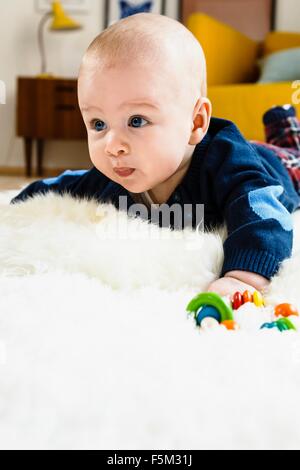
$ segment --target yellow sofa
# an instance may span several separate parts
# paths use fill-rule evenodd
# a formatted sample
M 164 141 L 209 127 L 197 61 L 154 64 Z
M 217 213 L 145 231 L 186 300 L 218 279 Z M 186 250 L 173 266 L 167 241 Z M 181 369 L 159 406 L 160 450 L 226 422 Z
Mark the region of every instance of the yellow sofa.
M 265 140 L 262 119 L 264 112 L 272 106 L 294 102 L 300 118 L 300 83 L 285 82 L 256 84 L 259 74 L 257 59 L 280 50 L 296 47 L 300 47 L 300 34 L 279 32 L 272 32 L 267 35 L 264 42 L 255 42 L 229 26 L 216 20 L 208 15 L 200 13 L 194 13 L 188 18 L 187 27 L 200 42 L 204 50 L 207 62 L 208 94 L 213 106 L 213 115 L 232 120 L 239 128 L 247 139 Z

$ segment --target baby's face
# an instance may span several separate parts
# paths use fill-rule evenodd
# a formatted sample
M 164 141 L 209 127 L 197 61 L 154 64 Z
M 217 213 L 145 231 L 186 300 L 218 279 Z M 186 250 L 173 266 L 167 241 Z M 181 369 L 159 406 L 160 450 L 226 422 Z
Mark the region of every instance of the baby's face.
M 188 112 L 188 106 L 183 106 L 176 94 L 175 87 L 176 77 L 167 74 L 163 75 L 160 71 L 149 66 L 138 67 L 136 65 L 100 70 L 89 63 L 80 75 L 78 83 L 78 92 L 79 104 L 88 133 L 88 142 L 90 157 L 95 167 L 109 178 L 132 192 L 136 193 L 148 190 L 165 181 L 183 164 L 185 157 L 192 147 L 188 143 L 193 125 L 191 108 Z M 122 174 L 115 171 L 122 168 L 135 170 Z

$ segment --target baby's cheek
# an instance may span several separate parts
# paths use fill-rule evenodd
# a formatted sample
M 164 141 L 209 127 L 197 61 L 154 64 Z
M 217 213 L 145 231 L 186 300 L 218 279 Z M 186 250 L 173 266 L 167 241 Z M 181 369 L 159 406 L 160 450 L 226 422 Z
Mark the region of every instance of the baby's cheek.
M 105 160 L 103 150 L 97 143 L 90 141 L 88 143 L 89 155 L 92 162 L 96 167 L 100 169 L 99 166 L 103 167 L 105 163 Z
M 161 182 L 165 180 L 171 176 L 174 172 L 174 166 L 170 160 L 166 160 L 162 155 L 161 158 L 157 158 L 152 160 L 149 165 L 146 166 L 149 168 L 144 168 L 145 173 L 149 175 L 151 178 L 157 182 Z
M 88 138 L 88 145 L 89 155 L 92 161 L 93 159 L 94 161 L 95 155 L 95 146 L 91 140 L 92 139 Z
M 99 167 L 101 164 L 101 160 L 95 153 L 91 152 L 89 152 L 90 158 L 95 167 L 98 167 L 96 168 L 100 169 Z

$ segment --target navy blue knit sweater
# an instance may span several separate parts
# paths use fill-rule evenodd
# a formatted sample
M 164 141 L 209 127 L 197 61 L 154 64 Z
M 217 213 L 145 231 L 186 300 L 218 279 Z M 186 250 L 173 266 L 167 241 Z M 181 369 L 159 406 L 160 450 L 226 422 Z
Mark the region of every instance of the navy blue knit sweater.
M 233 123 L 224 119 L 212 118 L 207 135 L 195 148 L 189 169 L 181 182 L 169 198 L 166 204 L 204 204 L 205 215 L 204 222 L 207 229 L 226 223 L 228 236 L 224 243 L 224 261 L 221 276 L 232 270 L 243 270 L 257 273 L 269 279 L 277 272 L 282 261 L 291 256 L 293 240 L 293 220 L 291 215 L 300 205 L 300 198 L 287 171 L 276 154 L 260 145 L 247 142 Z M 93 198 L 101 202 L 110 202 L 119 208 L 119 196 L 127 196 L 128 208 L 135 202 L 127 190 L 104 175 L 94 167 L 89 170 L 72 171 L 68 170 L 55 178 L 50 178 L 34 182 L 24 189 L 11 203 L 22 201 L 38 192 L 45 193 L 51 190 L 60 194 L 67 192 L 75 197 Z

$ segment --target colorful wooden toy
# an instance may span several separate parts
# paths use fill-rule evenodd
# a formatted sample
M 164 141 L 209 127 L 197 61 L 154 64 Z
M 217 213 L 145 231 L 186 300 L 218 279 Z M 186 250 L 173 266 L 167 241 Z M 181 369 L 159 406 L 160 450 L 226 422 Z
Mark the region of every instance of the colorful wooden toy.
M 219 324 L 221 321 L 221 315 L 218 310 L 214 307 L 209 305 L 205 305 L 199 309 L 198 310 L 195 314 L 195 317 L 197 325 L 201 326 L 203 319 L 208 318 L 206 317 L 214 318 Z
M 254 291 L 253 296 L 253 300 L 254 304 L 258 307 L 260 307 L 264 306 L 264 301 L 262 296 L 260 292 L 256 291 Z
M 226 303 L 222 297 L 215 293 L 211 292 L 204 293 L 200 293 L 190 301 L 186 309 L 189 312 L 194 314 L 198 312 L 198 315 L 201 314 L 200 308 L 206 306 L 213 307 L 219 312 L 221 321 L 229 320 L 233 320 L 233 312 L 231 306 Z
M 280 319 L 276 321 L 279 331 L 292 330 L 296 330 L 296 329 L 292 322 L 287 318 L 280 318 Z
M 270 329 L 277 328 L 277 326 L 276 322 L 266 322 L 268 323 L 264 323 L 260 328 L 261 329 Z
M 228 330 L 237 330 L 239 327 L 237 323 L 233 320 L 226 320 L 221 322 L 221 325 L 225 326 Z
M 282 316 L 283 317 L 288 317 L 292 315 L 299 316 L 298 309 L 297 311 L 296 307 L 291 304 L 287 303 L 281 303 L 281 304 L 276 305 L 274 313 L 276 317 Z
M 255 290 L 252 295 L 247 289 L 243 294 L 236 292 L 233 297 L 227 296 L 222 297 L 216 293 L 210 292 L 200 293 L 189 302 L 186 309 L 189 313 L 193 313 L 197 326 L 203 329 L 213 328 L 219 325 L 225 326 L 229 330 L 236 330 L 240 328 L 240 324 L 238 324 L 234 317 L 234 312 L 239 311 L 236 315 L 240 323 L 247 324 L 243 321 L 243 315 L 252 315 L 246 318 L 251 319 L 251 325 L 256 325 L 255 328 L 259 329 L 271 329 L 275 328 L 280 331 L 295 330 L 297 329 L 291 320 L 296 321 L 296 326 L 300 328 L 296 320 L 300 319 L 299 313 L 297 309 L 294 305 L 287 303 L 281 303 L 273 308 L 266 303 L 261 293 Z M 252 303 L 253 307 L 248 304 Z M 261 324 L 264 320 L 266 322 Z
M 243 293 L 237 292 L 233 295 L 232 302 L 232 307 L 235 311 L 236 310 L 241 307 L 244 303 L 248 302 L 252 302 L 258 307 L 262 306 L 264 305 L 264 301 L 262 296 L 260 292 L 256 291 L 252 294 L 249 290 L 245 290 Z
M 291 321 L 290 321 L 286 318 L 282 318 L 280 319 L 270 323 L 264 323 L 261 327 L 261 329 L 265 329 L 266 328 L 270 329 L 277 328 L 281 333 L 281 331 L 292 330 L 296 330 L 295 326 L 293 325 Z
M 245 290 L 243 294 L 243 303 L 250 302 L 252 302 L 252 295 L 250 291 L 246 290 Z
M 243 305 L 243 297 L 241 293 L 240 292 L 236 292 L 233 297 L 232 304 L 233 309 L 236 310 L 242 305 Z

